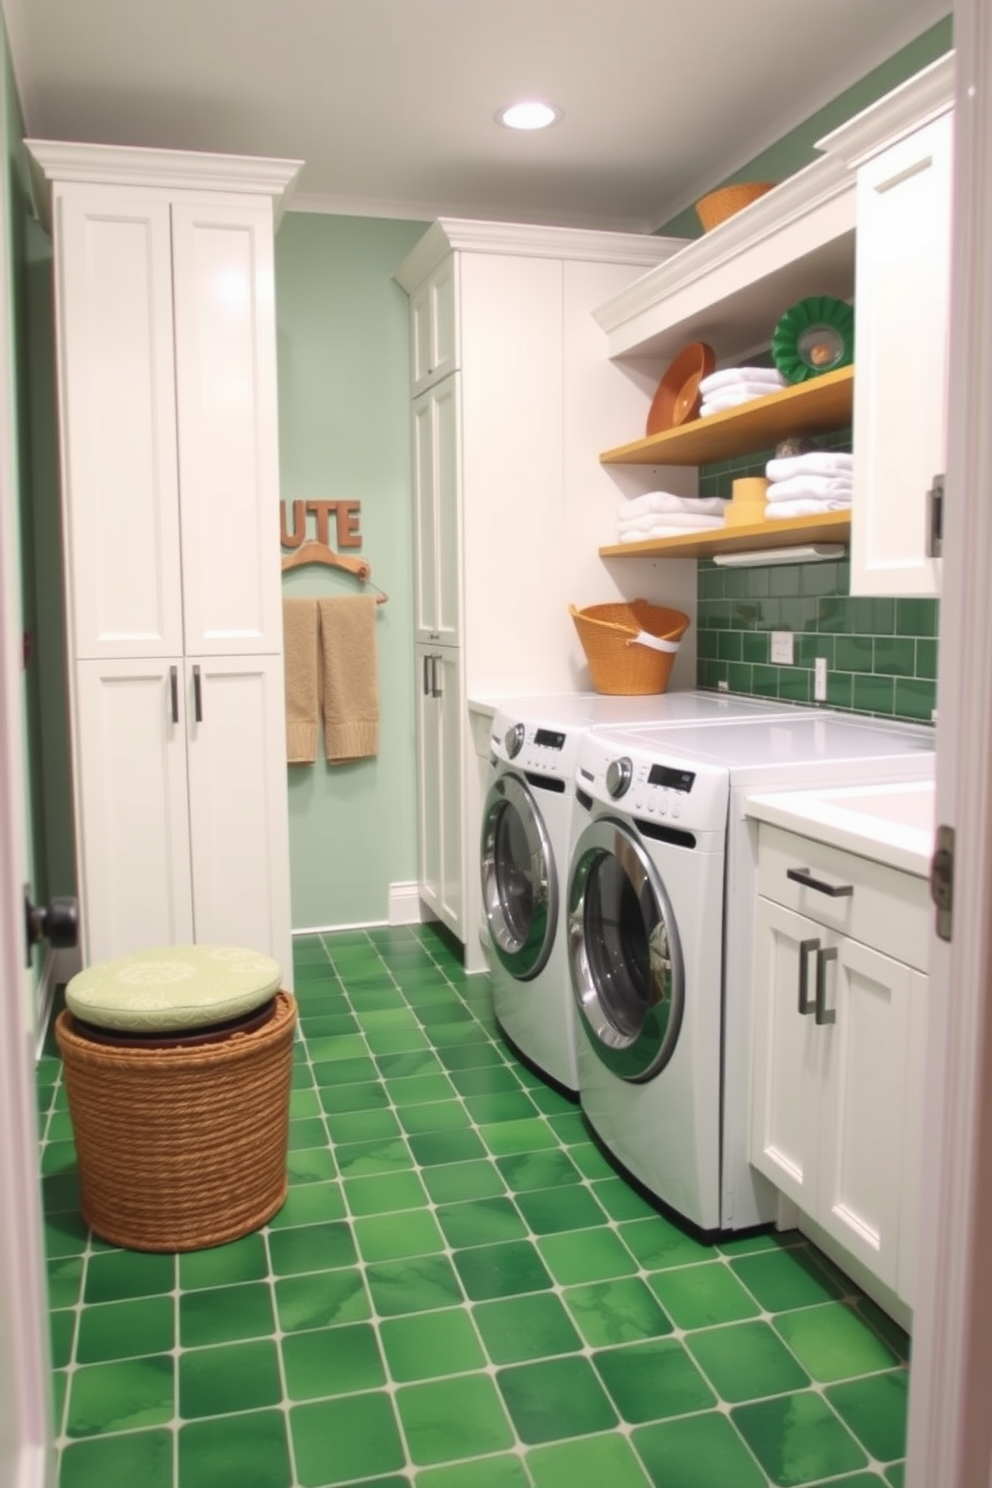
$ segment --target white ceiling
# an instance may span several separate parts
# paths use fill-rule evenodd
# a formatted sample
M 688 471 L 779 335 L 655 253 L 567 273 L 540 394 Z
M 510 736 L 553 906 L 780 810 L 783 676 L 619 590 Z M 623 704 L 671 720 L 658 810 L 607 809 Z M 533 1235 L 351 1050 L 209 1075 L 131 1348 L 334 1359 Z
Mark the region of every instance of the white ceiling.
M 2 0 L 28 134 L 36 137 L 303 159 L 295 204 L 319 210 L 427 219 L 449 215 L 637 231 L 652 231 L 950 11 L 945 0 L 591 0 Z M 516 134 L 492 123 L 500 105 L 537 94 L 564 108 L 564 120 L 542 134 Z

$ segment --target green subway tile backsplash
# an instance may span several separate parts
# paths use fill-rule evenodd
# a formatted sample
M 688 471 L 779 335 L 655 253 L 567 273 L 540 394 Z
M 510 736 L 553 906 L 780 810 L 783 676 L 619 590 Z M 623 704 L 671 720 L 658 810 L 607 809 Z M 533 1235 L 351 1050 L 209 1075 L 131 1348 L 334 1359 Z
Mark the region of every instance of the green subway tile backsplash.
M 734 569 L 722 569 L 707 559 L 697 564 L 697 686 L 802 703 L 813 702 L 814 665 L 818 656 L 827 659 L 827 707 L 918 722 L 931 722 L 936 705 L 938 600 L 917 598 L 851 597 L 848 560 Z M 700 469 L 700 494 L 730 497 L 735 478 L 762 474 L 771 450 Z M 788 630 L 795 635 L 794 664 L 786 667 L 770 663 L 770 632 Z M 823 448 L 850 449 L 850 431 L 842 431 L 819 441 Z

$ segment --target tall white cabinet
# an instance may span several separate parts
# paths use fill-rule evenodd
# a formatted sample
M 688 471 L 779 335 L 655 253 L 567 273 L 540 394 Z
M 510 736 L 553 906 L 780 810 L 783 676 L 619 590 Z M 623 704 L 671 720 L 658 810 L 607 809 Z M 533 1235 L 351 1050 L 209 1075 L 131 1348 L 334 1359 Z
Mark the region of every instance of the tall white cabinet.
M 419 894 L 428 911 L 463 941 L 468 970 L 483 966 L 478 850 L 486 749 L 472 734 L 469 711 L 471 700 L 515 693 L 567 691 L 590 685 L 568 608 L 644 592 L 645 574 L 623 570 L 622 587 L 596 556 L 597 546 L 614 535 L 619 493 L 615 477 L 599 467 L 598 451 L 643 424 L 658 377 L 654 368 L 623 380 L 607 362 L 605 340 L 591 313 L 598 304 L 683 246 L 681 241 L 655 237 L 443 219 L 432 225 L 395 275 L 410 297 L 412 418 L 415 516 L 415 656 L 419 810 Z M 694 610 L 694 576 L 672 574 L 644 596 Z
M 298 163 L 28 141 L 28 148 L 52 226 L 55 260 L 63 520 L 78 883 L 85 963 L 152 945 L 189 941 L 242 944 L 274 956 L 292 978 L 280 573 L 273 239 L 277 211 L 299 168 Z

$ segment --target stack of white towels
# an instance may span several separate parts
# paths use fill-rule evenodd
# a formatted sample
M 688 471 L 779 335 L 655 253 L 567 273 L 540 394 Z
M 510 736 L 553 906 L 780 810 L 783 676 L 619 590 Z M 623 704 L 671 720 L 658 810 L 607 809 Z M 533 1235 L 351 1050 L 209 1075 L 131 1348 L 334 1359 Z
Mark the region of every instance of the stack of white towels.
M 723 498 L 703 498 L 682 496 L 660 491 L 625 499 L 618 518 L 618 541 L 622 543 L 643 541 L 654 538 L 684 535 L 688 531 L 706 531 L 723 527 L 726 502 Z
M 702 401 L 700 408 L 700 418 L 732 408 L 757 398 L 767 396 L 789 385 L 777 369 L 760 367 L 740 367 L 717 371 L 702 379 L 700 386 Z
M 805 454 L 770 460 L 766 466 L 766 475 L 770 483 L 766 493 L 765 519 L 818 515 L 824 512 L 850 509 L 853 492 L 853 456 L 848 453 L 829 451 L 813 451 Z

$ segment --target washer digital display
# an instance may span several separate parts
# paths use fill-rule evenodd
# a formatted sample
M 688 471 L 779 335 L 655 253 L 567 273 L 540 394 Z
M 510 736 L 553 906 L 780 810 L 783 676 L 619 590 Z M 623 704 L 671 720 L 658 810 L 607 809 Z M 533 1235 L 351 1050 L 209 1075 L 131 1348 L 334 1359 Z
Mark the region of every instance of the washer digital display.
M 544 728 L 539 728 L 535 731 L 534 740 L 535 745 L 541 747 L 547 747 L 560 750 L 565 746 L 566 736 L 563 732 L 552 731 Z
M 656 764 L 650 767 L 647 784 L 661 786 L 687 793 L 691 790 L 696 776 L 694 772 Z

